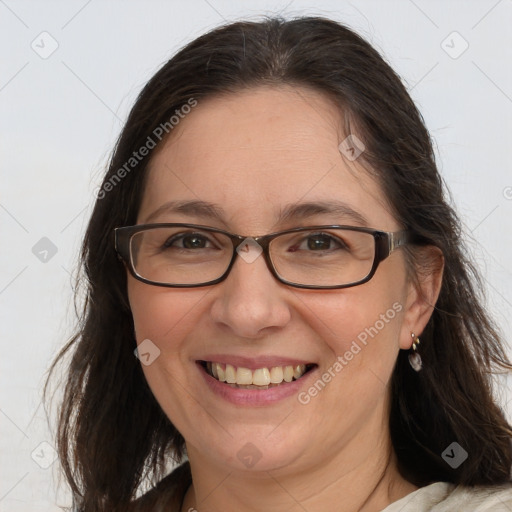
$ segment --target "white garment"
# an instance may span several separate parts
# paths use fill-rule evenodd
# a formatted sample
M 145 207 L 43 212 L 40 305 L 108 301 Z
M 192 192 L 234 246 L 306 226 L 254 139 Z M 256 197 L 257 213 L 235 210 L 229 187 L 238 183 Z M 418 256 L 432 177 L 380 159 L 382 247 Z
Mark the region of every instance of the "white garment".
M 436 482 L 413 492 L 386 507 L 382 512 L 492 512 L 512 512 L 512 484 L 508 484 L 494 487 L 486 487 L 480 486 L 472 487 L 457 486 L 453 484 L 444 482 Z

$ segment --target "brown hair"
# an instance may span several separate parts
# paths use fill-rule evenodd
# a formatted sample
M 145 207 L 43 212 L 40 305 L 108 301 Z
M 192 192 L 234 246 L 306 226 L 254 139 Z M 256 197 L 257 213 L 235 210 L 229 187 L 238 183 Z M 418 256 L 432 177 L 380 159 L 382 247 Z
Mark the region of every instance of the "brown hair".
M 465 257 L 458 218 L 444 196 L 442 181 L 437 170 L 431 140 L 418 111 L 396 73 L 366 41 L 344 26 L 327 19 L 308 17 L 289 20 L 274 17 L 260 22 L 239 22 L 220 27 L 194 40 L 175 55 L 152 78 L 139 95 L 120 136 L 103 183 L 114 183 L 113 178 L 160 125 L 192 98 L 198 100 L 262 85 L 277 86 L 284 84 L 312 88 L 331 97 L 352 120 L 367 149 L 361 157 L 373 171 L 393 207 L 397 220 L 443 253 L 446 264 L 438 303 L 422 336 L 421 353 L 425 368 L 417 374 L 410 368 L 405 350 L 400 352 L 392 377 L 390 429 L 402 476 L 419 487 L 438 480 L 468 485 L 502 483 L 510 479 L 512 430 L 492 397 L 490 375 L 493 370 L 510 367 L 497 333 L 482 305 L 482 286 L 474 267 Z M 52 367 L 67 354 L 71 357 L 58 427 L 58 445 L 61 461 L 79 511 L 124 511 L 146 477 L 158 480 L 169 457 L 181 462 L 185 441 L 160 408 L 147 385 L 139 361 L 133 356 L 136 345 L 126 290 L 126 271 L 114 251 L 113 228 L 135 224 L 150 153 L 98 198 L 83 242 L 82 259 L 87 286 L 85 303 L 79 327 Z M 466 462 L 453 470 L 440 455 L 455 440 L 470 454 Z M 420 272 L 422 262 L 414 249 L 406 253 L 410 264 Z

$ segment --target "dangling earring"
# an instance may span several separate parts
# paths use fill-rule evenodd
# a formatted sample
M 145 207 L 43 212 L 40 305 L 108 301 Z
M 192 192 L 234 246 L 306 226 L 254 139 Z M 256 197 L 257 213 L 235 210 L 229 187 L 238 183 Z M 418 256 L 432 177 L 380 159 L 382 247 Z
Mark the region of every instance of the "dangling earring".
M 410 334 L 413 340 L 412 348 L 412 352 L 408 356 L 411 367 L 418 373 L 422 368 L 422 360 L 420 355 L 417 351 L 417 347 L 420 343 L 420 339 L 413 333 Z

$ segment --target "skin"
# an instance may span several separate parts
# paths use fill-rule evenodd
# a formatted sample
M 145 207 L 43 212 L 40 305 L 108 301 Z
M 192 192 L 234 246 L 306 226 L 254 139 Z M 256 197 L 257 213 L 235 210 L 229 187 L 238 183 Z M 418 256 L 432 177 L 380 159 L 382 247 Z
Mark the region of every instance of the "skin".
M 304 290 L 285 286 L 272 277 L 262 257 L 249 264 L 239 257 L 227 279 L 213 286 L 187 289 L 153 287 L 128 276 L 128 292 L 139 343 L 148 338 L 162 351 L 159 358 L 143 368 L 150 387 L 164 411 L 185 438 L 193 477 L 182 511 L 193 507 L 202 512 L 233 510 L 254 511 L 379 511 L 417 488 L 399 476 L 388 430 L 390 378 L 399 350 L 411 348 L 411 332 L 421 334 L 428 320 L 439 291 L 441 272 L 432 272 L 417 289 L 407 276 L 403 251 L 398 249 L 381 263 L 374 277 L 365 285 L 339 290 Z M 279 221 L 279 211 L 288 204 L 332 200 L 342 201 L 367 218 L 367 227 L 389 231 L 401 230 L 380 188 L 360 164 L 343 158 L 337 146 L 346 136 L 341 133 L 342 117 L 330 100 L 317 92 L 285 86 L 277 88 L 262 87 L 203 101 L 173 130 L 171 137 L 153 157 L 137 223 L 156 222 L 189 222 L 221 228 L 237 234 L 255 236 L 293 227 L 318 224 L 358 224 L 351 218 L 330 214 Z M 207 353 L 252 357 L 265 356 L 295 357 L 318 364 L 317 378 L 348 350 L 353 340 L 397 302 L 402 310 L 378 332 L 346 366 L 306 405 L 300 403 L 295 395 L 268 406 L 235 406 L 212 392 L 201 378 L 195 362 Z M 223 209 L 223 220 L 167 211 L 153 215 L 162 205 L 175 200 L 210 201 Z M 250 441 L 261 457 L 252 468 L 245 467 L 236 455 Z

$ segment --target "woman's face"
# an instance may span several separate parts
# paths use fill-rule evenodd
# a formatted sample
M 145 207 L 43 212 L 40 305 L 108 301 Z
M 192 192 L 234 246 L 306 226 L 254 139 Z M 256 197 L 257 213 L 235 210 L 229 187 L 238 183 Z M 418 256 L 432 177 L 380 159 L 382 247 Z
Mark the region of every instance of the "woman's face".
M 161 407 L 186 440 L 189 455 L 228 469 L 267 470 L 279 468 L 308 468 L 345 449 L 359 457 L 376 447 L 373 441 L 387 428 L 389 381 L 399 349 L 410 347 L 413 320 L 408 318 L 413 291 L 407 279 L 403 251 L 397 250 L 381 263 L 374 277 L 363 285 L 339 290 L 312 290 L 293 288 L 280 283 L 270 273 L 262 255 L 252 261 L 239 256 L 226 280 L 216 285 L 189 289 L 151 286 L 128 276 L 128 292 L 135 323 L 137 341 L 148 351 L 143 369 L 148 382 Z M 338 148 L 344 137 L 340 136 L 341 114 L 326 97 L 306 89 L 264 87 L 203 101 L 174 128 L 171 138 L 153 157 L 137 223 L 190 223 L 210 226 L 246 236 L 256 236 L 300 226 L 343 224 L 395 232 L 402 229 L 391 213 L 380 187 L 357 162 L 344 157 Z M 312 365 L 312 369 L 295 381 L 263 389 L 242 389 L 218 382 L 203 368 L 202 361 L 219 363 L 226 372 L 228 363 L 247 377 L 247 368 L 265 379 L 265 367 L 276 381 L 285 377 L 288 366 Z

